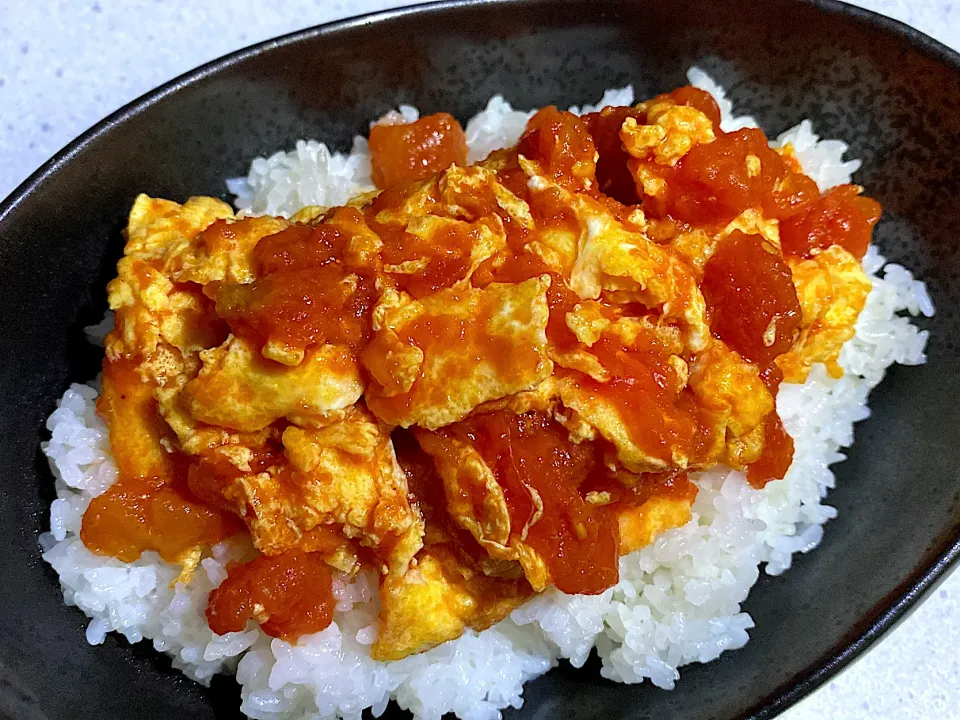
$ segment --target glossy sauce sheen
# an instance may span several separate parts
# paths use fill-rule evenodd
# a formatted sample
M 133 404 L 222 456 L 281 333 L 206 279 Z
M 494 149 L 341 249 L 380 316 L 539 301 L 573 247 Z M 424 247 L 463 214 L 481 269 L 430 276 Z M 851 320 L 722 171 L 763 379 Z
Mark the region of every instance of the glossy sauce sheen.
M 291 552 L 275 556 L 261 556 L 248 563 L 229 566 L 227 578 L 210 593 L 206 614 L 211 629 L 218 634 L 243 631 L 250 620 L 256 620 L 267 635 L 293 641 L 302 635 L 319 632 L 329 626 L 332 620 L 335 601 L 333 597 L 331 576 L 320 553 Z
M 591 474 L 603 468 L 597 449 L 592 443 L 573 444 L 564 428 L 543 414 L 531 412 L 520 415 L 497 413 L 477 416 L 452 426 L 448 433 L 457 436 L 475 446 L 494 473 L 505 494 L 511 517 L 512 533 L 519 533 L 535 511 L 530 489 L 536 492 L 542 502 L 542 516 L 529 527 L 525 541 L 542 557 L 550 572 L 551 580 L 562 592 L 596 594 L 616 583 L 618 577 L 619 537 L 615 520 L 586 502 L 579 489 Z
M 369 311 L 375 300 L 373 278 L 361 267 L 355 267 L 343 259 L 350 234 L 331 225 L 307 226 L 294 225 L 279 233 L 261 239 L 255 248 L 254 257 L 260 278 L 249 285 L 230 284 L 215 288 L 217 314 L 228 322 L 233 332 L 261 344 L 272 340 L 301 350 L 314 345 L 329 343 L 355 346 L 363 343 L 369 334 Z
M 584 122 L 570 122 L 571 115 L 560 111 L 553 105 L 537 112 L 530 120 L 518 146 L 519 154 L 531 159 L 541 160 L 541 169 L 546 177 L 571 190 L 581 190 L 587 187 L 586 180 L 594 175 L 595 169 L 595 144 Z
M 385 242 L 381 256 L 384 270 L 390 277 L 397 289 L 407 292 L 414 298 L 422 298 L 465 278 L 471 265 L 471 250 L 477 239 L 477 230 L 467 230 L 460 226 L 448 228 L 428 238 L 419 237 L 395 226 L 379 224 L 371 218 L 367 220 L 370 227 Z M 390 272 L 392 268 L 398 268 L 407 262 L 414 261 L 424 257 L 429 257 L 429 263 L 421 272 L 412 273 Z
M 738 230 L 720 242 L 706 267 L 701 289 L 709 309 L 711 328 L 716 335 L 744 357 L 762 368 L 767 366 L 792 346 L 800 324 L 801 312 L 790 270 L 774 247 L 758 235 L 745 235 Z
M 613 376 L 608 383 L 601 383 L 585 375 L 579 376 L 578 385 L 594 394 L 605 398 L 616 406 L 635 444 L 665 463 L 672 461 L 672 451 L 678 449 L 694 463 L 700 460 L 710 439 L 689 391 L 683 389 L 674 369 L 668 362 L 669 353 L 651 333 L 641 333 L 633 345 L 627 347 L 610 339 L 603 338 L 590 349 Z
M 158 416 L 151 386 L 142 381 L 132 361 L 105 362 L 102 391 L 97 409 L 111 428 L 111 446 L 118 469 L 118 481 L 105 492 L 92 500 L 84 515 L 81 530 L 81 540 L 93 552 L 133 562 L 145 551 L 154 551 L 166 560 L 176 562 L 187 552 L 199 546 L 211 545 L 246 529 L 239 519 L 204 503 L 192 493 L 187 483 L 187 465 L 182 457 L 168 453 L 159 442 L 163 432 L 163 423 Z
M 423 179 L 447 168 L 452 164 L 465 165 L 467 156 L 466 138 L 460 124 L 448 113 L 437 113 L 408 124 L 378 124 L 371 128 L 369 139 L 373 180 L 377 187 L 383 189 L 399 184 Z
M 858 187 L 843 185 L 830 190 L 821 197 L 804 206 L 797 212 L 783 221 L 780 228 L 781 243 L 785 253 L 800 256 L 807 256 L 813 251 L 826 248 L 835 244 L 842 246 L 860 260 L 866 252 L 871 239 L 873 227 L 880 218 L 881 210 L 879 203 L 869 198 L 860 196 Z

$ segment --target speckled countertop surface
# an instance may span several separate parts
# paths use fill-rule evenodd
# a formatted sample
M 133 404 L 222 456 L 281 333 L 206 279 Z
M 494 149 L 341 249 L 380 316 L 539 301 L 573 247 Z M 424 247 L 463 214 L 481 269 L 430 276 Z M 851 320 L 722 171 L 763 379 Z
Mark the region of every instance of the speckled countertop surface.
M 206 61 L 249 44 L 307 26 L 415 1 L 411 0 L 284 0 L 233 0 L 225 13 L 222 3 L 206 0 L 0 0 L 0 198 L 4 197 L 44 161 L 82 131 L 118 107 L 163 82 Z M 834 680 L 780 717 L 784 720 L 951 720 L 960 716 L 960 572 L 955 572 L 902 624 Z M 857 0 L 856 4 L 892 16 L 927 33 L 955 49 L 960 49 L 960 4 L 944 0 Z

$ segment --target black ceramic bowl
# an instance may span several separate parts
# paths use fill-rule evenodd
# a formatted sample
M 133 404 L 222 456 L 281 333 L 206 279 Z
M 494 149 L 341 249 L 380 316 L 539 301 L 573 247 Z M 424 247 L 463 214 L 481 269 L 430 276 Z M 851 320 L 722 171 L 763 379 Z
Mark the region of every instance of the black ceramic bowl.
M 522 108 L 597 99 L 602 89 L 632 82 L 641 98 L 684 84 L 684 71 L 696 62 L 728 88 L 738 110 L 755 115 L 768 132 L 778 132 L 809 116 L 823 136 L 844 138 L 864 164 L 856 179 L 885 205 L 876 239 L 883 253 L 915 270 L 928 284 L 939 312 L 930 327 L 929 365 L 892 371 L 872 397 L 873 417 L 857 428 L 857 443 L 838 471 L 839 486 L 829 499 L 839 510 L 820 548 L 780 579 L 762 578 L 745 605 L 757 622 L 748 646 L 706 666 L 688 666 L 675 692 L 609 683 L 593 669 L 560 668 L 527 686 L 525 707 L 510 718 L 769 718 L 820 684 L 878 638 L 929 589 L 960 551 L 960 444 L 954 440 L 960 417 L 960 385 L 955 363 L 960 337 L 957 310 L 960 293 L 960 56 L 896 22 L 834 2 L 662 0 L 529 1 L 465 2 L 394 11 L 308 30 L 247 49 L 187 74 L 112 115 L 57 155 L 0 206 L 0 699 L 0 715 L 22 718 L 208 718 L 237 716 L 238 694 L 232 680 L 219 678 L 209 691 L 184 679 L 144 642 L 131 648 L 111 635 L 102 648 L 86 645 L 82 613 L 64 606 L 55 574 L 41 562 L 37 536 L 47 528 L 54 483 L 39 450 L 44 420 L 69 382 L 94 375 L 101 357 L 83 341 L 82 327 L 99 319 L 105 308 L 104 286 L 121 251 L 120 229 L 136 192 L 180 200 L 194 194 L 225 195 L 224 178 L 243 173 L 252 157 L 289 146 L 299 137 L 324 138 L 343 149 L 370 119 L 402 101 L 468 118 L 498 91 Z

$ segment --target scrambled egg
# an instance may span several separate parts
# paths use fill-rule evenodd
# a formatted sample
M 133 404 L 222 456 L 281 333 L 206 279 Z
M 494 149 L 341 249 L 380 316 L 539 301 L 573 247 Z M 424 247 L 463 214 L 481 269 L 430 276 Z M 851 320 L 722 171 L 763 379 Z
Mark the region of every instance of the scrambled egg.
M 768 414 L 774 411 L 774 398 L 762 382 L 758 369 L 731 350 L 722 341 L 714 339 L 703 352 L 697 356 L 690 369 L 689 384 L 698 400 L 715 418 L 718 440 L 726 445 L 725 463 L 739 470 L 757 460 L 763 447 L 762 423 Z
M 776 360 L 787 382 L 803 382 L 813 363 L 823 363 L 832 376 L 839 377 L 844 373 L 836 361 L 842 345 L 854 336 L 856 321 L 865 304 L 872 285 L 858 260 L 840 246 L 834 245 L 806 260 L 791 260 L 790 265 L 802 311 L 801 334 L 794 346 Z
M 231 337 L 223 344 L 200 353 L 202 367 L 197 376 L 186 384 L 183 391 L 183 401 L 188 412 L 198 421 L 243 432 L 251 432 L 263 429 L 281 418 L 292 418 L 303 425 L 308 418 L 353 406 L 361 397 L 364 387 L 358 367 L 351 357 L 337 346 L 326 345 L 310 350 L 299 364 L 292 367 L 266 360 L 242 339 Z
M 683 525 L 691 519 L 690 503 L 685 499 L 653 496 L 638 507 L 628 507 L 618 513 L 618 524 L 620 539 L 620 554 L 629 554 L 652 543 L 655 538 L 663 532 Z
M 570 287 L 581 299 L 599 299 L 603 293 L 617 304 L 639 303 L 661 313 L 660 322 L 677 325 L 683 332 L 685 344 L 690 351 L 696 352 L 704 348 L 710 335 L 705 316 L 705 305 L 694 275 L 682 260 L 650 240 L 641 231 L 629 228 L 615 218 L 600 204 L 588 197 L 578 196 L 571 198 L 571 207 L 581 226 L 577 257 L 569 279 Z
M 289 424 L 280 439 L 287 462 L 272 463 L 260 472 L 253 472 L 249 459 L 235 447 L 225 446 L 214 451 L 239 466 L 240 473 L 231 483 L 222 485 L 220 491 L 247 523 L 256 546 L 262 553 L 273 554 L 295 548 L 318 550 L 316 543 L 330 539 L 316 533 L 326 525 L 340 529 L 342 544 L 321 548 L 336 557 L 336 566 L 347 571 L 354 569 L 356 552 L 349 549 L 352 545 L 373 548 L 382 560 L 385 571 L 403 572 L 421 545 L 423 530 L 422 520 L 409 503 L 406 478 L 398 464 L 386 428 L 359 407 L 339 421 L 314 431 Z
M 479 404 L 533 388 L 551 373 L 552 364 L 548 357 L 545 331 L 548 315 L 546 293 L 551 281 L 547 275 L 514 285 L 494 283 L 481 290 L 467 287 L 446 289 L 419 302 L 399 294 L 387 293 L 374 311 L 374 338 L 363 352 L 363 361 L 373 380 L 367 391 L 367 404 L 380 417 L 392 425 L 437 428 L 462 419 Z
M 563 435 L 579 515 L 570 537 L 587 538 L 585 520 L 611 528 L 621 553 L 630 553 L 689 520 L 695 488 L 624 503 L 651 472 L 666 477 L 723 463 L 741 470 L 760 458 L 777 391 L 764 373 L 711 331 L 710 312 L 699 286 L 716 247 L 733 231 L 761 235 L 779 253 L 778 222 L 755 203 L 718 225 L 672 222 L 596 193 L 597 154 L 573 117 L 554 110 L 531 124 L 521 144 L 470 167 L 453 166 L 426 180 L 355 200 L 342 209 L 306 208 L 293 218 L 235 218 L 226 203 L 195 197 L 182 204 L 139 196 L 130 213 L 125 252 L 107 292 L 117 323 L 108 340 L 102 406 L 121 473 L 146 474 L 189 466 L 189 485 L 199 497 L 242 518 L 259 552 L 270 555 L 298 549 L 322 553 L 329 564 L 347 573 L 371 562 L 382 574 L 380 631 L 372 652 L 380 660 L 398 659 L 498 621 L 527 598 L 553 584 L 561 566 L 530 539 L 535 526 L 556 511 L 556 498 L 523 481 L 527 516 L 516 517 L 517 491 L 503 482 L 504 473 L 553 473 L 548 456 L 535 471 L 514 457 L 511 437 L 498 439 L 507 453 L 491 461 L 482 434 L 435 433 L 476 417 L 534 415 Z M 802 382 L 814 362 L 837 374 L 839 348 L 849 337 L 871 287 L 857 259 L 837 245 L 806 258 L 787 258 L 802 310 L 799 337 L 776 362 L 788 382 Z M 620 128 L 623 158 L 643 202 L 665 203 L 674 173 L 689 152 L 715 142 L 720 130 L 697 108 L 660 98 L 640 107 Z M 432 471 L 423 477 L 409 474 L 390 437 L 396 427 L 412 427 Z M 280 271 L 300 283 L 279 300 L 251 289 Z M 344 291 L 325 296 L 336 308 L 310 299 L 339 283 Z M 758 158 L 748 155 L 746 176 L 758 176 Z M 600 475 L 609 489 L 583 490 Z
M 633 157 L 639 159 L 653 159 L 657 164 L 674 166 L 690 150 L 698 144 L 712 142 L 715 138 L 713 126 L 709 119 L 701 112 L 694 108 L 663 101 L 659 102 L 654 101 L 646 106 L 647 123 L 639 125 L 633 117 L 625 119 L 621 132 L 621 137 L 626 151 Z
M 502 619 L 532 595 L 529 585 L 521 580 L 506 580 L 489 576 L 468 569 L 446 545 L 434 545 L 425 549 L 418 558 L 417 566 L 401 576 L 388 576 L 381 585 L 380 630 L 371 651 L 375 660 L 399 660 L 410 654 L 423 651 L 459 637 L 467 627 L 480 632 Z

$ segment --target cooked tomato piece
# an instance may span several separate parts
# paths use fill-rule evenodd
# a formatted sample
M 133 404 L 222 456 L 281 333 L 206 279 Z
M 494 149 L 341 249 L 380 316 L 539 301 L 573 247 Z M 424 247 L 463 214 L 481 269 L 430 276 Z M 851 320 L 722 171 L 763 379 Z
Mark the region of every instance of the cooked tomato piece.
M 104 493 L 93 499 L 83 517 L 81 539 L 87 548 L 97 554 L 115 557 L 124 562 L 133 562 L 144 552 L 155 551 L 165 560 L 175 562 L 182 560 L 184 553 L 199 547 L 208 547 L 244 530 L 243 524 L 237 517 L 202 502 L 191 492 L 183 479 L 172 481 L 151 477 L 122 477 Z
M 466 138 L 463 129 L 453 117 L 446 113 L 436 113 L 407 124 L 377 124 L 370 130 L 369 139 L 373 180 L 377 187 L 383 189 L 396 185 L 423 179 L 447 169 L 451 164 L 465 165 L 467 156 Z
M 475 416 L 440 432 L 453 432 L 475 445 L 494 474 L 506 497 L 513 526 L 518 533 L 534 512 L 531 488 L 542 502 L 542 515 L 529 527 L 525 540 L 543 559 L 557 588 L 566 593 L 597 594 L 616 583 L 618 576 L 619 538 L 616 520 L 585 501 L 579 488 L 601 462 L 597 448 L 591 443 L 571 443 L 567 430 L 544 414 L 533 412 L 517 415 L 505 412 Z
M 216 299 L 216 311 L 235 334 L 259 344 L 275 341 L 302 350 L 314 345 L 329 343 L 357 347 L 365 341 L 370 331 L 370 310 L 376 298 L 375 279 L 368 269 L 351 267 L 345 250 L 351 234 L 343 229 L 349 216 L 361 217 L 352 207 L 340 211 L 341 225 L 293 225 L 276 234 L 262 238 L 254 249 L 253 255 L 259 278 L 250 284 L 210 283 L 204 291 Z
M 272 274 L 248 285 L 224 285 L 217 296 L 217 311 L 236 334 L 262 343 L 270 340 L 281 341 L 292 347 L 302 348 L 325 343 L 355 346 L 362 344 L 369 335 L 370 310 L 376 299 L 373 281 L 355 281 L 338 267 L 331 265 L 322 268 Z
M 801 319 L 801 311 L 790 269 L 774 248 L 761 237 L 735 231 L 722 241 L 706 266 L 701 288 L 709 311 L 711 328 L 716 335 L 746 359 L 764 367 L 789 349 L 795 340 Z
M 595 181 L 596 168 L 595 159 L 595 146 L 586 123 L 571 113 L 559 110 L 554 106 L 548 106 L 535 114 L 529 121 L 518 146 L 519 154 L 539 164 L 542 173 L 549 179 L 570 190 L 581 190 L 589 188 Z
M 762 131 L 748 128 L 729 133 L 722 133 L 712 142 L 695 146 L 677 164 L 672 173 L 666 168 L 660 168 L 661 173 L 666 173 L 667 188 L 666 209 L 669 215 L 685 222 L 708 224 L 725 224 L 750 207 L 760 208 L 779 180 L 786 175 L 787 169 L 783 159 L 770 147 Z
M 763 208 L 765 217 L 783 219 L 795 214 L 814 201 L 819 197 L 819 190 L 815 182 L 809 176 L 796 172 L 790 172 L 781 180 L 777 184 L 772 194 L 765 200 Z
M 113 556 L 125 562 L 134 562 L 143 552 L 154 551 L 167 561 L 177 562 L 184 553 L 199 547 L 212 545 L 243 530 L 243 525 L 235 516 L 204 503 L 192 493 L 187 484 L 187 468 L 180 458 L 167 452 L 161 443 L 164 433 L 164 425 L 153 397 L 153 384 L 143 382 L 134 362 L 123 360 L 104 364 L 103 390 L 97 407 L 110 429 L 111 443 L 118 468 L 118 479 L 107 491 L 92 500 L 83 517 L 80 537 L 88 549 L 97 554 Z
M 254 259 L 259 274 L 268 274 L 292 270 L 301 270 L 321 268 L 336 261 L 342 257 L 347 238 L 336 228 L 329 224 L 313 225 L 293 225 L 278 233 L 262 238 L 254 248 Z
M 784 253 L 802 257 L 809 256 L 812 251 L 839 244 L 858 259 L 863 257 L 871 240 L 873 228 L 881 216 L 881 206 L 875 201 L 860 194 L 860 188 L 852 185 L 841 185 L 830 190 L 798 212 L 782 222 L 780 228 L 781 243 Z
M 273 556 L 262 555 L 249 563 L 234 565 L 228 568 L 227 578 L 209 594 L 206 616 L 210 628 L 217 634 L 243 631 L 249 619 L 257 621 L 266 634 L 293 642 L 303 635 L 319 632 L 329 626 L 332 621 L 335 602 L 332 592 L 332 579 L 321 554 L 293 551 Z
M 371 221 L 370 225 L 384 244 L 381 256 L 384 272 L 388 274 L 398 289 L 407 292 L 415 298 L 420 298 L 452 285 L 457 281 L 465 278 L 471 267 L 471 250 L 479 240 L 479 231 L 474 228 L 466 228 L 462 225 L 452 225 L 438 230 L 427 237 L 421 237 L 407 232 L 401 227 L 390 225 L 381 225 Z M 426 258 L 425 266 L 415 272 L 401 271 L 405 262 L 420 262 Z
M 762 453 L 759 459 L 747 468 L 747 477 L 749 482 L 756 487 L 762 487 L 769 481 L 783 478 L 791 465 L 794 453 L 794 442 L 791 436 L 787 433 L 777 412 L 773 410 L 766 418 L 764 424 L 764 444 Z

